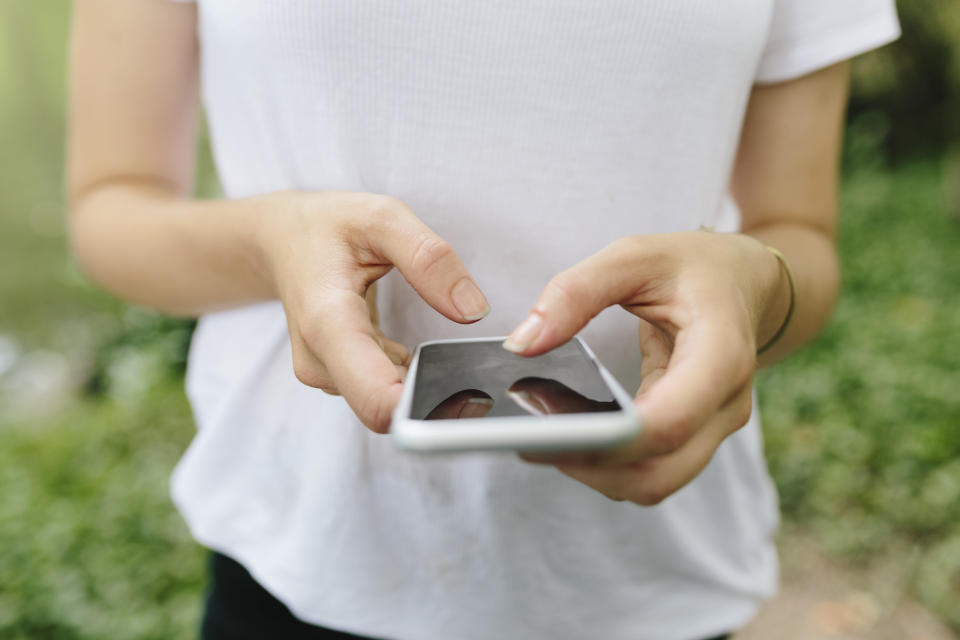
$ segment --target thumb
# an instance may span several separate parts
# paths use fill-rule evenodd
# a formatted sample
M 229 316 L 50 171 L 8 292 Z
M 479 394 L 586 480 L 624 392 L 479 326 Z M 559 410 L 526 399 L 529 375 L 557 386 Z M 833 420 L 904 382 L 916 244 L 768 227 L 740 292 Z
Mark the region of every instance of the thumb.
M 398 269 L 407 281 L 426 302 L 449 319 L 462 323 L 474 322 L 486 316 L 490 309 L 487 300 L 452 247 L 422 222 L 409 208 L 398 202 L 391 216 L 376 226 L 370 239 L 375 251 Z
M 505 349 L 526 356 L 536 356 L 568 341 L 594 317 L 607 307 L 625 301 L 636 293 L 641 284 L 635 274 L 636 268 L 633 243 L 626 241 L 616 241 L 597 253 L 553 277 L 544 289 L 528 317 L 518 325 L 503 344 Z

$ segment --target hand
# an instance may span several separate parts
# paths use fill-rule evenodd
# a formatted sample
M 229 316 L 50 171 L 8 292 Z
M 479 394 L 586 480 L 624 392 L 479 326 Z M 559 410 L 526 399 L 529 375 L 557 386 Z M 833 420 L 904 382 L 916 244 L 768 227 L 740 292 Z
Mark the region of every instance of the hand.
M 332 394 L 341 394 L 363 423 L 375 432 L 387 432 L 392 411 L 398 402 L 410 355 L 404 346 L 383 336 L 374 326 L 365 298 L 369 286 L 396 266 L 423 299 L 447 318 L 462 323 L 476 322 L 490 311 L 487 301 L 452 248 L 425 225 L 402 202 L 387 196 L 345 192 L 305 193 L 289 192 L 264 196 L 264 214 L 257 217 L 257 254 L 283 303 L 291 341 L 295 374 L 302 383 Z
M 509 337 L 504 348 L 528 356 L 541 354 L 567 341 L 603 309 L 617 303 L 640 318 L 643 381 L 635 400 L 645 428 L 636 440 L 614 451 L 524 456 L 527 461 L 554 465 L 563 472 L 615 500 L 628 500 L 645 505 L 656 504 L 688 483 L 705 467 L 721 442 L 748 421 L 752 406 L 752 381 L 756 365 L 757 332 L 763 318 L 775 305 L 780 287 L 780 267 L 773 255 L 759 242 L 744 235 L 693 232 L 623 238 L 550 280 L 528 318 Z

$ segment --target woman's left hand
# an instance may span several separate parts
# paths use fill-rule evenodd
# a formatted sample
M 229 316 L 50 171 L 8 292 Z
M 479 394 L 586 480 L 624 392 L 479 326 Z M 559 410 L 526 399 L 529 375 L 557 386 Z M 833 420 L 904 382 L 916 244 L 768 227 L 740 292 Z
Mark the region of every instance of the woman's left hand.
M 643 381 L 634 402 L 643 420 L 643 431 L 635 441 L 613 451 L 523 456 L 531 462 L 555 465 L 560 471 L 616 500 L 627 500 L 644 505 L 655 505 L 691 481 L 705 467 L 721 442 L 748 421 L 752 406 L 752 381 L 756 366 L 758 331 L 768 333 L 772 314 L 783 314 L 785 290 L 777 258 L 759 241 L 745 235 L 697 231 L 623 238 L 551 279 L 528 317 L 511 335 L 503 346 L 526 357 L 541 354 L 567 341 L 604 308 L 617 304 L 639 317 Z

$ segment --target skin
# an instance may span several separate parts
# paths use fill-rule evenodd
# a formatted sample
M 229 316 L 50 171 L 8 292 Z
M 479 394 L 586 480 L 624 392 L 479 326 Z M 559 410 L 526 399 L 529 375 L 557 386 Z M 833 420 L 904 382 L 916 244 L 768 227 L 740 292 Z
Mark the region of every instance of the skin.
M 773 363 L 809 341 L 825 324 L 839 292 L 839 268 L 835 248 L 836 197 L 839 155 L 849 73 L 843 63 L 790 82 L 754 88 L 746 115 L 732 179 L 732 190 L 742 212 L 742 234 L 682 233 L 624 238 L 560 274 L 548 283 L 531 313 L 540 329 L 526 347 L 512 335 L 505 346 L 524 355 L 536 355 L 565 342 L 605 307 L 617 304 L 639 317 L 643 381 L 634 402 L 645 424 L 639 439 L 613 452 L 524 458 L 532 462 L 551 465 L 613 499 L 654 506 L 687 484 L 707 465 L 721 442 L 748 421 L 752 408 L 752 380 L 758 365 Z M 778 247 L 791 265 L 797 280 L 797 308 L 787 331 L 757 362 L 757 345 L 764 345 L 783 323 L 789 303 L 789 284 L 780 264 L 763 245 Z
M 426 302 L 454 322 L 473 323 L 490 311 L 487 302 L 455 252 L 399 200 L 385 195 L 341 192 L 279 192 L 244 199 L 205 201 L 191 199 L 198 96 L 198 49 L 194 6 L 148 0 L 76 0 L 72 35 L 68 153 L 71 246 L 77 261 L 92 279 L 121 297 L 171 313 L 191 315 L 279 298 L 286 311 L 296 376 L 307 385 L 342 395 L 366 427 L 386 433 L 409 360 L 409 350 L 379 333 L 366 298 L 373 283 L 395 266 Z M 535 338 L 516 332 L 506 346 L 524 355 L 536 355 L 565 342 L 605 307 L 618 304 L 639 318 L 645 380 L 635 400 L 646 427 L 638 440 L 617 451 L 540 459 L 612 498 L 653 505 L 686 484 L 708 463 L 717 446 L 749 418 L 756 349 L 774 334 L 785 316 L 790 292 L 782 268 L 764 244 L 780 248 L 798 277 L 797 308 L 789 329 L 760 362 L 774 362 L 809 340 L 824 324 L 837 296 L 838 270 L 834 247 L 835 191 L 848 70 L 841 64 L 787 83 L 753 89 L 732 177 L 732 189 L 744 215 L 742 234 L 694 232 L 624 238 L 551 279 L 532 309 Z

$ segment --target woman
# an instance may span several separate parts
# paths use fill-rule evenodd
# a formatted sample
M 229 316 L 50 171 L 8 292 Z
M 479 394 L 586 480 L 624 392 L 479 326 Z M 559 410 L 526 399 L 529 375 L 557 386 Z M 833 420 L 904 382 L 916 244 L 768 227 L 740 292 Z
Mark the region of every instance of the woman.
M 750 385 L 755 368 L 796 350 L 823 326 L 837 293 L 838 271 L 833 244 L 837 166 L 848 75 L 845 59 L 897 37 L 896 16 L 889 0 L 740 0 L 716 4 L 689 1 L 512 3 L 204 0 L 190 2 L 77 0 L 73 32 L 69 181 L 73 250 L 89 275 L 120 296 L 173 313 L 202 315 L 191 352 L 187 386 L 200 429 L 173 477 L 173 496 L 197 540 L 216 550 L 204 637 L 321 637 L 338 632 L 388 638 L 637 638 L 695 640 L 729 633 L 746 623 L 775 588 L 776 498 L 765 469 Z M 542 353 L 579 332 L 636 398 L 646 428 L 637 441 L 607 455 L 521 460 L 509 454 L 420 458 L 402 454 L 384 437 L 413 343 L 428 339 L 512 333 L 504 346 L 525 356 Z M 202 89 L 224 200 L 190 199 L 197 97 Z M 378 327 L 364 298 L 377 280 Z

